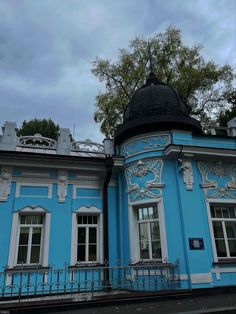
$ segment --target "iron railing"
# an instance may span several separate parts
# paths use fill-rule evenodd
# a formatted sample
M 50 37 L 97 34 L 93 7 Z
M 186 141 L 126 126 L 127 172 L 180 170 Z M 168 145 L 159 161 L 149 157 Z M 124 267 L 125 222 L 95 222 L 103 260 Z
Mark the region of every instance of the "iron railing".
M 119 291 L 122 293 L 126 292 L 139 291 L 141 292 L 178 289 L 180 287 L 179 264 L 177 261 L 176 263 L 150 264 L 140 264 L 124 266 L 93 265 L 93 266 L 78 265 L 73 267 L 66 264 L 60 269 L 53 266 L 45 268 L 40 267 L 31 269 L 24 268 L 10 269 L 6 267 L 0 275 L 0 302 L 5 302 L 16 299 L 20 301 L 31 300 L 37 298 L 47 298 L 60 296 L 64 295 L 65 297 L 72 294 L 76 294 L 85 297 L 92 298 L 96 295 L 107 293 L 111 293 Z

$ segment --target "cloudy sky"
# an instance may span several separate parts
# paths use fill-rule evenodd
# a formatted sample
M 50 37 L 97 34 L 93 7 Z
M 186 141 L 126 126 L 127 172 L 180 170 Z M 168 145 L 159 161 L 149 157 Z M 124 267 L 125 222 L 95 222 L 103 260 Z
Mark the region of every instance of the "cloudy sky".
M 99 126 L 93 122 L 93 113 L 95 109 L 95 96 L 104 86 L 90 73 L 91 63 L 97 56 L 112 59 L 116 58 L 119 48 L 127 48 L 130 40 L 137 35 L 148 37 L 166 29 L 170 24 L 182 29 L 185 44 L 191 45 L 198 42 L 204 46 L 202 53 L 207 59 L 212 59 L 219 64 L 228 63 L 236 67 L 236 0 L 107 0 L 0 0 L 0 127 L 7 121 L 15 121 L 19 127 L 24 119 L 29 120 L 33 118 L 50 118 L 60 125 L 72 129 L 75 124 L 75 139 L 80 140 L 89 138 L 96 141 L 102 141 L 103 137 L 99 131 Z

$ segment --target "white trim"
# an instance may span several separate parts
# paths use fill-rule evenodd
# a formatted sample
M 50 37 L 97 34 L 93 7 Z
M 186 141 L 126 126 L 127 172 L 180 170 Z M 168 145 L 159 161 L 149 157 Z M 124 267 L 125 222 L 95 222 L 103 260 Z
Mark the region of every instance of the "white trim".
M 194 284 L 211 283 L 213 282 L 212 275 L 211 273 L 201 273 L 197 274 L 190 274 L 191 283 Z
M 30 195 L 24 196 L 26 195 L 20 195 L 20 189 L 22 186 L 29 187 L 47 187 L 48 189 L 48 198 L 52 198 L 52 184 L 42 183 L 38 183 L 20 182 L 16 182 L 16 188 L 15 197 L 38 197 L 42 198 L 46 196 L 34 195 Z
M 42 240 L 40 256 L 41 264 L 43 267 L 47 267 L 48 265 L 49 240 L 50 231 L 50 227 L 51 213 L 50 213 L 45 210 L 40 206 L 33 208 L 29 206 L 27 206 L 21 210 L 13 213 L 11 233 L 10 242 L 9 254 L 8 259 L 8 268 L 12 268 L 17 265 L 17 257 L 19 237 L 20 227 L 20 215 L 22 212 L 27 213 L 44 213 L 44 218 L 42 230 L 43 235 L 42 236 Z
M 10 244 L 8 260 L 8 266 L 9 268 L 13 268 L 15 265 L 15 256 L 17 244 L 16 245 L 17 240 L 18 222 L 19 218 L 19 214 L 18 212 L 14 212 L 13 214 L 12 221 L 11 236 L 10 240 Z
M 236 206 L 236 201 L 231 199 L 208 199 L 206 200 L 205 201 L 207 210 L 208 222 L 210 232 L 211 242 L 213 252 L 213 256 L 214 262 L 218 262 L 220 259 L 219 257 L 218 259 L 217 253 L 215 241 L 213 226 L 212 221 L 210 206 L 212 204 L 235 204 Z M 231 259 L 235 257 L 233 257 L 226 257 L 223 259 Z M 225 231 L 223 228 L 224 235 L 225 237 Z M 220 221 L 224 220 L 222 219 L 224 218 L 220 219 L 218 220 Z M 228 250 L 227 247 L 226 245 L 226 250 Z M 226 220 L 228 219 L 226 218 L 225 218 Z M 228 252 L 227 254 L 230 252 L 226 251 Z
M 161 244 L 162 260 L 163 263 L 167 261 L 168 259 L 168 252 L 166 234 L 164 211 L 163 203 L 161 199 L 159 199 L 155 201 L 151 199 L 152 200 L 146 200 L 142 202 L 140 201 L 138 202 L 134 202 L 128 206 L 129 228 L 130 253 L 130 257 L 131 261 L 135 263 L 139 261 L 140 260 L 139 243 L 138 230 L 138 226 L 136 212 L 134 207 L 141 205 L 149 204 L 151 205 L 156 204 L 157 206 L 159 219 L 160 239 Z
M 82 206 L 74 211 L 72 214 L 72 218 L 71 237 L 71 252 L 70 265 L 73 266 L 77 263 L 77 225 L 78 227 L 77 220 L 77 216 L 78 214 L 82 214 L 89 215 L 89 214 L 97 216 L 98 220 L 97 224 L 98 228 L 97 250 L 97 262 L 102 264 L 103 262 L 103 214 L 101 210 L 94 206 L 88 207 Z
M 83 196 L 77 196 L 77 189 L 81 188 L 86 189 L 102 190 L 102 188 L 100 184 L 94 183 L 94 185 L 89 182 L 89 185 L 86 185 L 86 182 L 84 182 L 80 184 L 73 185 L 73 199 L 82 198 L 95 198 L 97 199 L 103 197 L 101 196 L 103 195 L 94 197 L 90 196 L 89 197 L 87 196 L 81 197 Z

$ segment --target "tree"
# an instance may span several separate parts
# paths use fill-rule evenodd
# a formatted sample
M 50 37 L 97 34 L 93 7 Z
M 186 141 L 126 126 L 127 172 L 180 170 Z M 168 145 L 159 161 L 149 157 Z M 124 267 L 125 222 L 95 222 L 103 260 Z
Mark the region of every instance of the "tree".
M 227 110 L 223 110 L 219 113 L 218 122 L 219 126 L 223 127 L 227 127 L 227 122 L 233 118 L 236 117 L 236 91 L 234 91 L 227 93 L 225 96 L 227 100 L 232 106 L 231 108 Z
M 18 136 L 26 136 L 38 134 L 41 134 L 42 136 L 54 139 L 57 139 L 57 135 L 59 130 L 59 125 L 54 123 L 51 119 L 36 119 L 36 118 L 29 121 L 24 120 L 21 127 L 18 131 Z
M 225 96 L 232 91 L 232 82 L 235 76 L 230 65 L 217 66 L 213 61 L 206 61 L 200 53 L 201 48 L 198 44 L 191 47 L 184 45 L 180 29 L 170 27 L 163 33 L 159 33 L 149 39 L 137 37 L 129 42 L 129 49 L 120 49 L 118 57 L 116 61 L 105 60 L 97 57 L 92 64 L 92 72 L 100 81 L 105 83 L 105 91 L 99 93 L 96 97 L 96 110 L 94 114 L 94 120 L 101 124 L 101 131 L 108 137 L 113 137 L 116 128 L 123 120 L 124 111 L 130 100 L 135 90 L 143 85 L 149 72 L 149 50 L 152 57 L 153 69 L 158 79 L 166 83 L 174 86 L 179 92 L 182 99 L 189 106 L 191 116 L 200 119 L 206 128 L 210 122 L 215 119 L 218 112 L 224 107 L 231 108 Z

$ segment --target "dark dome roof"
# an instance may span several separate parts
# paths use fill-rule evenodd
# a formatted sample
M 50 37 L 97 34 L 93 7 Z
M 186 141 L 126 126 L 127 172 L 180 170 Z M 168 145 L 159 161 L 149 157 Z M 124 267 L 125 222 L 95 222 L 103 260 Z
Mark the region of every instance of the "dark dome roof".
M 171 86 L 163 83 L 158 80 L 153 72 L 151 72 L 145 84 L 134 93 L 124 115 L 124 123 L 120 126 L 118 128 L 115 133 L 115 142 L 118 144 L 130 137 L 151 131 L 162 130 L 180 129 L 192 131 L 196 133 L 201 133 L 202 131 L 200 123 L 189 116 L 187 105 L 181 100 L 177 91 Z

